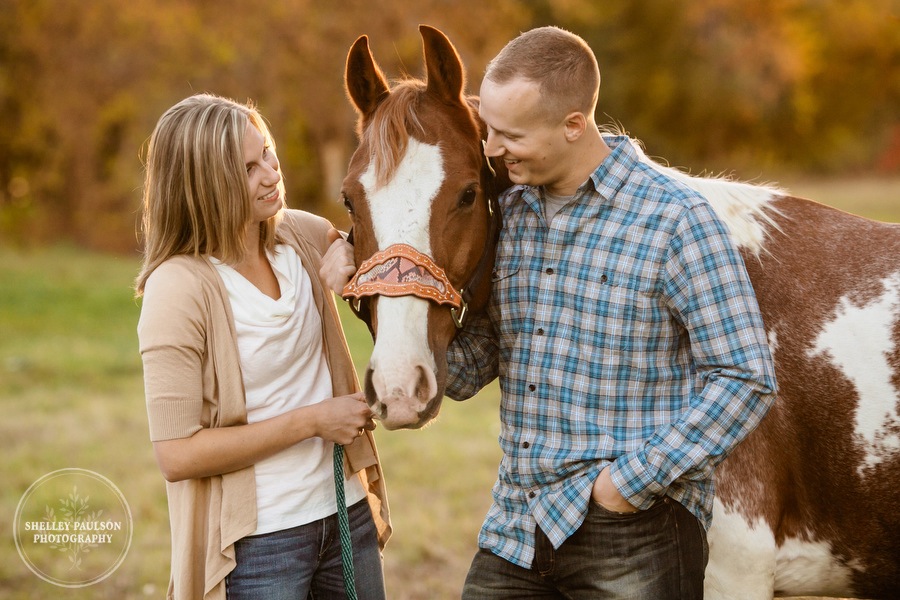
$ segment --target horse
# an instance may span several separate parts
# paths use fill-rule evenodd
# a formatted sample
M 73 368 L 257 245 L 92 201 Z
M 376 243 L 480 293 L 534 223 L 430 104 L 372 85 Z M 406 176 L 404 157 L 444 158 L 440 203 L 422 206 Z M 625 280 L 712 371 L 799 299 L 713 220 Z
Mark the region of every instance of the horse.
M 727 179 L 695 177 L 652 161 L 642 152 L 642 161 L 701 193 L 721 216 L 742 254 L 762 312 L 780 386 L 777 401 L 761 425 L 716 468 L 713 523 L 708 535 L 710 557 L 705 580 L 705 598 L 751 600 L 803 595 L 887 599 L 900 597 L 900 303 L 900 225 L 864 219 L 786 192 L 775 186 L 753 185 Z M 356 312 L 368 321 L 375 343 L 364 381 L 367 401 L 387 429 L 422 427 L 439 413 L 446 377 L 446 349 L 467 316 L 486 305 L 498 219 L 495 194 L 510 184 L 501 167 L 495 173 L 481 152 L 485 129 L 477 115 L 477 98 L 465 94 L 465 69 L 452 43 L 439 30 L 422 25 L 426 80 L 409 79 L 390 86 L 371 54 L 366 35 L 356 40 L 347 57 L 345 79 L 348 96 L 358 115 L 359 146 L 351 158 L 342 193 L 351 218 L 358 272 L 343 292 Z

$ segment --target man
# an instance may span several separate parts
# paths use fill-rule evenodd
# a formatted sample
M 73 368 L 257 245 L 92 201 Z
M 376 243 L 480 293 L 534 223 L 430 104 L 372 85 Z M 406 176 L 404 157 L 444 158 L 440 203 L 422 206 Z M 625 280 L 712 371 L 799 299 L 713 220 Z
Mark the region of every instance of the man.
M 488 66 L 481 89 L 480 114 L 487 126 L 486 155 L 504 162 L 515 185 L 501 196 L 504 222 L 495 267 L 492 299 L 486 314 L 470 322 L 450 348 L 448 396 L 464 400 L 500 376 L 503 461 L 463 593 L 463 598 L 619 598 L 656 600 L 701 598 L 708 553 L 705 530 L 711 523 L 714 467 L 759 424 L 775 397 L 775 377 L 762 320 L 744 265 L 724 226 L 705 199 L 642 163 L 628 138 L 602 136 L 594 121 L 600 78 L 596 59 L 583 39 L 553 26 L 528 31 L 509 43 Z

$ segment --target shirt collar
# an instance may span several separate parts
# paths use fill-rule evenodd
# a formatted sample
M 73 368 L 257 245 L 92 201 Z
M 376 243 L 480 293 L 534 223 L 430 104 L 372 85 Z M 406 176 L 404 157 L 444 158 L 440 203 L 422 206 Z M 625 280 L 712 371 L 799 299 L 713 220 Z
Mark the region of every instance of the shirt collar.
M 603 139 L 610 148 L 611 152 L 575 193 L 575 197 L 583 197 L 586 192 L 592 191 L 588 197 L 594 197 L 599 196 L 605 203 L 609 202 L 626 183 L 629 174 L 640 161 L 638 154 L 633 146 L 633 142 L 628 136 L 620 135 L 603 135 Z M 523 200 L 538 214 L 543 214 L 541 195 L 539 188 L 522 184 L 518 184 L 509 189 L 506 194 L 519 191 Z
M 626 136 L 603 135 L 603 139 L 612 151 L 579 189 L 579 194 L 586 186 L 591 185 L 599 196 L 608 202 L 615 196 L 626 183 L 630 174 L 639 163 L 639 157 L 631 139 Z

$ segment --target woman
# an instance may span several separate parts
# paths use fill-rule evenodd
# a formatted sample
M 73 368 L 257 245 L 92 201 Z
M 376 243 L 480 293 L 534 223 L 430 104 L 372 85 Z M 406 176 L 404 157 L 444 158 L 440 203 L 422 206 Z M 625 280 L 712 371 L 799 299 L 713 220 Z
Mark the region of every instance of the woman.
M 158 463 L 167 483 L 172 542 L 172 571 L 168 598 L 344 598 L 332 452 L 335 444 L 345 445 L 345 490 L 350 520 L 356 588 L 360 598 L 384 598 L 381 551 L 391 531 L 373 430 L 372 415 L 362 398 L 333 299 L 319 280 L 319 268 L 328 269 L 327 250 L 336 233 L 326 220 L 301 211 L 285 209 L 283 185 L 273 139 L 256 109 L 211 95 L 195 95 L 175 105 L 162 115 L 150 140 L 143 197 L 144 264 L 136 282 L 136 293 L 143 296 L 139 333 L 151 438 Z

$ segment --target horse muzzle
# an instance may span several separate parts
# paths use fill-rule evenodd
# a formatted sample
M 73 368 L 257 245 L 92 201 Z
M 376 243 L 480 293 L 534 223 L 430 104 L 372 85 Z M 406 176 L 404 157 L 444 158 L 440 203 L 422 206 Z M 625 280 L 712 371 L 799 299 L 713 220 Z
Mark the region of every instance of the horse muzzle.
M 401 429 L 415 429 L 420 428 L 432 420 L 439 411 L 443 395 L 438 390 L 434 371 L 425 365 L 406 365 L 409 367 L 398 373 L 396 368 L 390 373 L 381 372 L 371 366 L 367 370 L 365 378 L 365 392 L 368 405 L 382 425 L 388 430 Z M 404 381 L 403 385 L 396 384 Z

